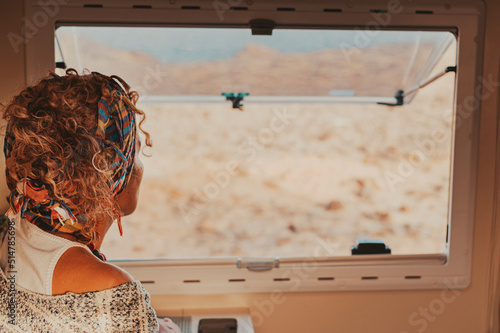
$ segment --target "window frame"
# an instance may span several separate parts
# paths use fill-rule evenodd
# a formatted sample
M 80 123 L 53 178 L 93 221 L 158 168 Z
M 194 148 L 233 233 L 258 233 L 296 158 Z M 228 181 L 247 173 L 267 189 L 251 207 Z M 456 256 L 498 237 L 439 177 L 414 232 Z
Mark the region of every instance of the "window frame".
M 200 294 L 262 292 L 288 292 L 374 290 L 467 289 L 471 279 L 472 247 L 473 236 L 481 90 L 486 79 L 481 77 L 484 27 L 484 7 L 481 2 L 464 0 L 454 2 L 452 8 L 443 0 L 414 2 L 355 0 L 337 6 L 340 12 L 323 11 L 333 5 L 325 0 L 311 2 L 254 0 L 247 10 L 229 10 L 229 6 L 214 8 L 218 2 L 190 1 L 190 9 L 182 9 L 180 5 L 158 0 L 147 1 L 153 8 L 134 8 L 131 1 L 92 1 L 93 7 L 86 7 L 83 0 L 59 2 L 50 10 L 40 7 L 39 1 L 25 0 L 26 21 L 34 24 L 35 33 L 25 36 L 26 51 L 25 55 L 27 82 L 33 82 L 46 74 L 46 69 L 55 69 L 54 38 L 55 28 L 62 25 L 182 26 L 198 26 L 247 27 L 250 20 L 257 17 L 275 20 L 277 27 L 346 29 L 363 27 L 368 33 L 372 27 L 393 30 L 441 30 L 454 32 L 457 37 L 457 66 L 454 102 L 454 122 L 452 161 L 448 226 L 448 241 L 445 253 L 424 255 L 368 255 L 341 257 L 328 256 L 328 245 L 320 240 L 314 258 L 215 258 L 135 260 L 115 260 L 111 262 L 125 269 L 141 282 L 151 294 Z M 280 11 L 277 7 L 295 8 L 295 11 Z

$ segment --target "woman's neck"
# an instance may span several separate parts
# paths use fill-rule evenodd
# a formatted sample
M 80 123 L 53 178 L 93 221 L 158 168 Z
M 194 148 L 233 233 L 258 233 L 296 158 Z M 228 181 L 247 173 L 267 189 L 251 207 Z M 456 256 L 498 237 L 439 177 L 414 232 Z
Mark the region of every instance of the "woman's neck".
M 102 243 L 107 232 L 113 223 L 113 220 L 110 218 L 102 218 L 96 223 L 96 227 L 95 228 L 98 233 L 100 236 L 98 239 L 94 240 L 95 248 L 95 249 L 100 250 Z M 48 231 L 50 233 L 57 236 L 73 241 L 78 242 L 77 238 L 74 236 L 70 234 L 65 234 L 60 232 Z

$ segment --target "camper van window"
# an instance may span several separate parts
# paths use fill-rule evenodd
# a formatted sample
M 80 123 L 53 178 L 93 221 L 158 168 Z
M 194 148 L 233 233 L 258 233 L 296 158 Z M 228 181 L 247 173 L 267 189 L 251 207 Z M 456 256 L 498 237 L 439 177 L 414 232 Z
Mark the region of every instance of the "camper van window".
M 117 230 L 109 232 L 101 250 L 114 259 L 250 257 L 312 257 L 320 244 L 328 244 L 330 256 L 351 256 L 351 247 L 364 240 L 383 241 L 392 255 L 443 254 L 447 249 L 454 128 L 453 124 L 457 44 L 453 33 L 444 31 L 383 31 L 362 41 L 358 30 L 295 29 L 275 29 L 269 34 L 259 35 L 246 28 L 142 27 L 102 27 L 62 26 L 57 29 L 56 58 L 59 74 L 64 67 L 120 75 L 140 94 L 139 105 L 147 114 L 145 129 L 151 133 L 155 148 L 144 150 L 145 173 L 137 213 L 123 219 L 123 237 Z

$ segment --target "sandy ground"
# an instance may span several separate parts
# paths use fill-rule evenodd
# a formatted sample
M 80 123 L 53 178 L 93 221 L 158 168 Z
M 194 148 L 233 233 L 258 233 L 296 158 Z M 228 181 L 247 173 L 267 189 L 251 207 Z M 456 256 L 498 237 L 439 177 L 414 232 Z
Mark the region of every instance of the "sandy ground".
M 154 138 L 154 149 L 145 152 L 153 157 L 142 157 L 146 169 L 139 207 L 134 215 L 124 218 L 124 236 L 120 239 L 116 229 L 111 231 L 103 249 L 113 258 L 301 255 L 312 254 L 319 245 L 318 238 L 328 242 L 338 255 L 347 255 L 351 244 L 360 238 L 384 239 L 395 253 L 429 253 L 442 251 L 446 233 L 450 152 L 450 118 L 450 98 L 444 98 L 445 83 L 453 79 L 451 75 L 419 95 L 410 106 L 403 109 L 376 106 L 282 105 L 247 105 L 244 112 L 235 111 L 224 105 L 144 105 L 148 118 L 146 127 Z M 278 120 L 286 114 L 290 119 Z
M 242 112 L 231 109 L 228 104 L 143 104 L 139 106 L 147 113 L 146 128 L 153 137 L 154 147 L 144 152 L 152 157 L 141 156 L 145 169 L 139 206 L 134 215 L 123 218 L 124 236 L 120 237 L 116 226 L 110 228 L 102 249 L 110 259 L 129 258 L 175 258 L 221 256 L 312 256 L 322 241 L 328 243 L 334 255 L 348 255 L 356 239 L 384 239 L 395 254 L 434 253 L 444 251 L 446 234 L 451 146 L 450 116 L 452 112 L 453 74 L 448 75 L 421 90 L 411 104 L 403 108 L 375 106 L 310 104 L 248 104 Z M 157 65 L 158 61 L 141 54 L 128 54 L 115 64 L 116 74 L 125 72 L 127 62 L 140 67 Z M 438 68 L 452 64 L 453 53 L 449 52 Z M 101 59 L 94 70 L 109 66 L 109 59 Z

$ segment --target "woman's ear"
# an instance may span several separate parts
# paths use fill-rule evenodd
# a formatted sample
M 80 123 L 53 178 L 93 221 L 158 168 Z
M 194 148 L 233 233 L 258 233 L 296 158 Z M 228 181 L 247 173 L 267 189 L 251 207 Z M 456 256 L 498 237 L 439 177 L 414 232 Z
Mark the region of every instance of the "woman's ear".
M 136 210 L 138 202 L 140 186 L 142 181 L 143 173 L 143 165 L 139 158 L 136 157 L 135 161 L 129 181 L 125 189 L 120 193 L 116 196 L 115 201 L 118 207 L 122 212 L 124 216 L 130 215 Z

